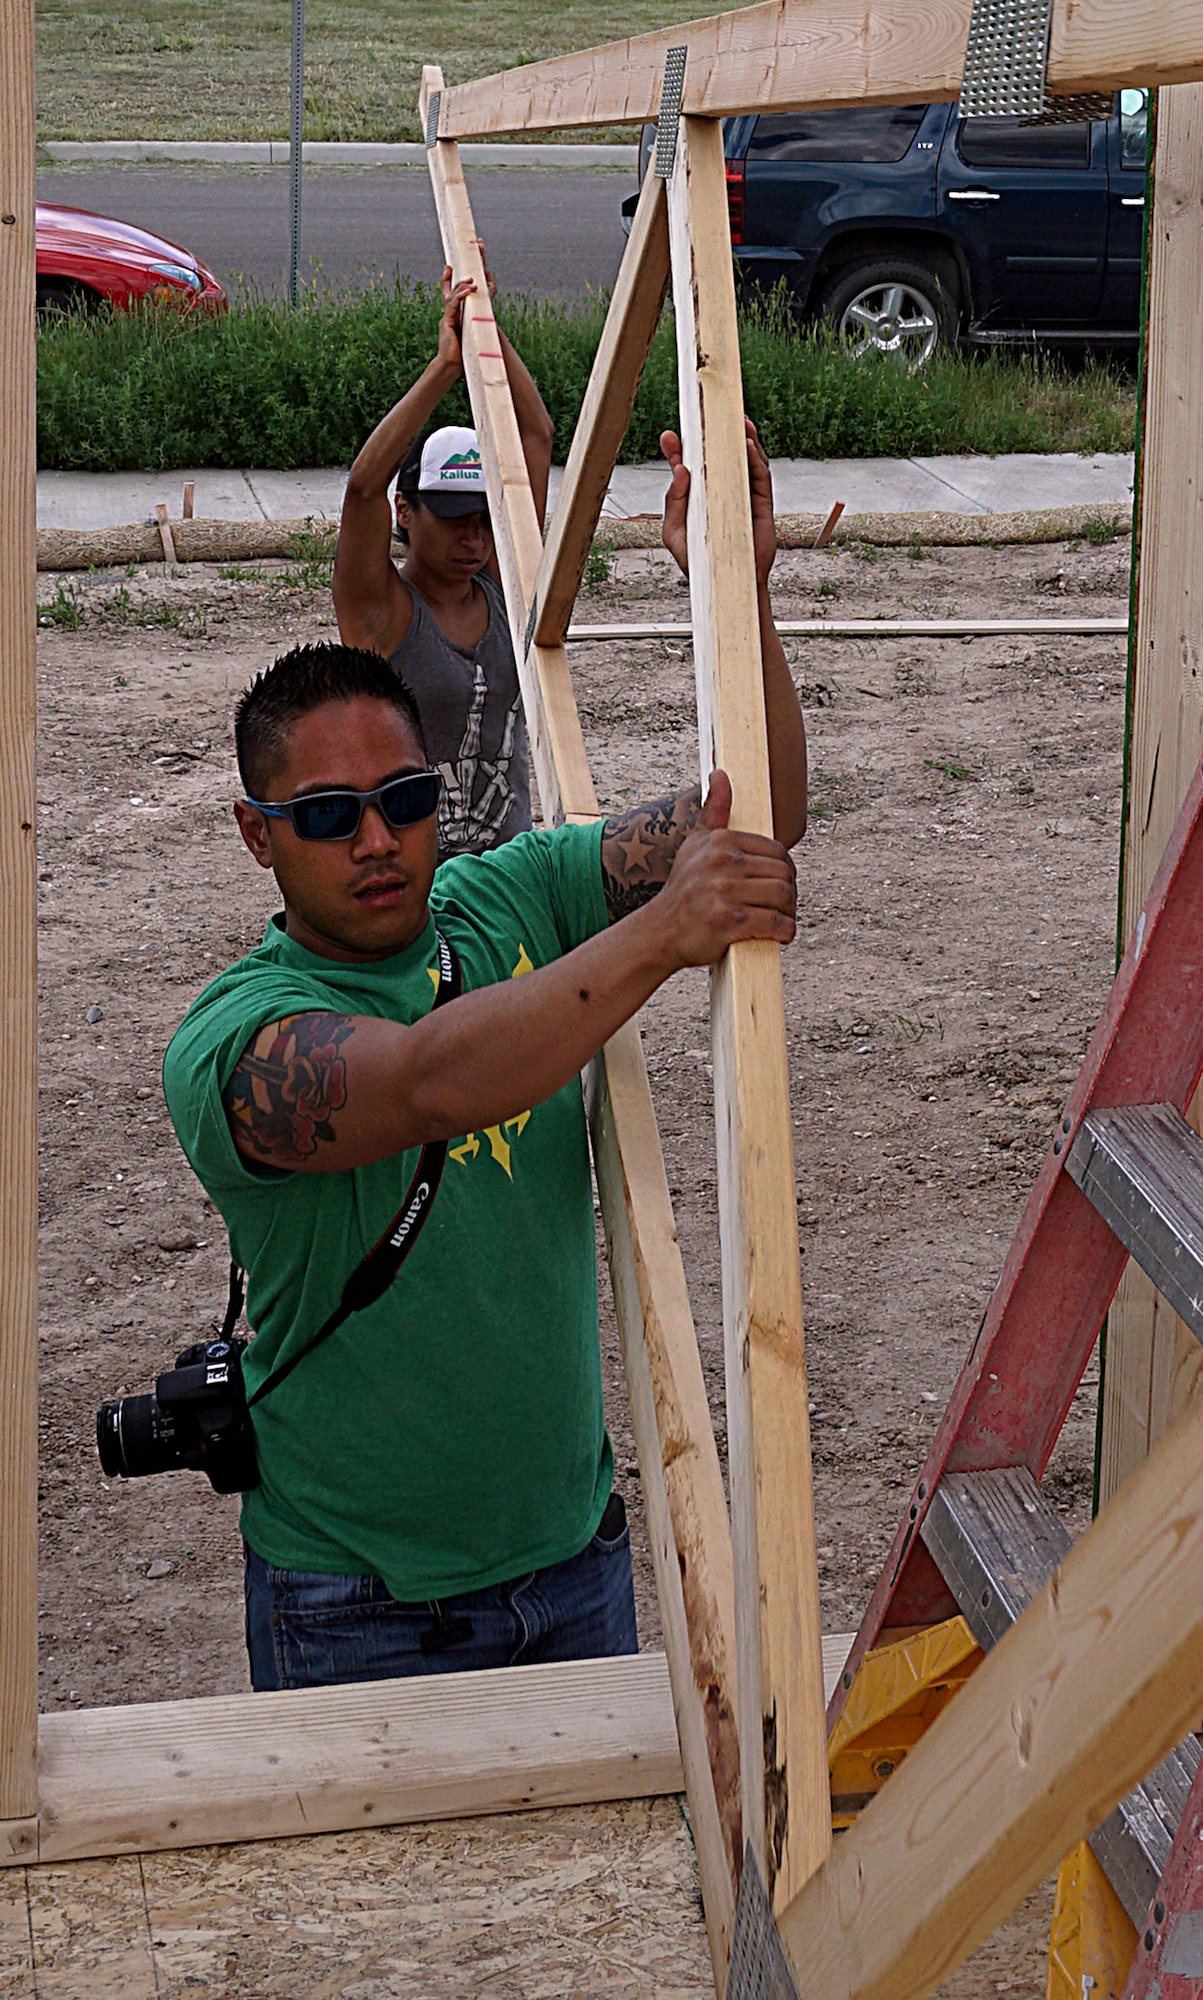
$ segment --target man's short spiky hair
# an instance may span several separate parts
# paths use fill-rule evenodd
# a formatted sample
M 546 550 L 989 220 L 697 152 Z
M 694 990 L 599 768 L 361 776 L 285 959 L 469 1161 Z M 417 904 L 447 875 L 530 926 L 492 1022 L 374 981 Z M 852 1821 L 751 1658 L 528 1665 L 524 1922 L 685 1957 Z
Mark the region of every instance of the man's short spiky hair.
M 289 733 L 300 718 L 326 704 L 364 697 L 385 701 L 403 714 L 426 757 L 428 753 L 420 713 L 412 691 L 382 656 L 372 651 L 331 642 L 296 647 L 255 678 L 237 701 L 234 719 L 235 745 L 241 782 L 248 797 L 259 798 L 285 760 Z

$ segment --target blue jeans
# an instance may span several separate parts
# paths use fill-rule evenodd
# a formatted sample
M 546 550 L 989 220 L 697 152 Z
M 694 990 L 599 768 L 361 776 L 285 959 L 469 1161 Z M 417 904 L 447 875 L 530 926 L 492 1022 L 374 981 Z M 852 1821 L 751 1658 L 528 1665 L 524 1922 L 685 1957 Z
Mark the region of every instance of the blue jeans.
M 276 1569 L 247 1545 L 245 1552 L 246 1637 L 253 1689 L 260 1691 L 634 1653 L 638 1651 L 629 1533 L 625 1522 L 612 1538 L 601 1529 L 577 1556 L 499 1585 L 434 1602 L 401 1603 L 375 1575 L 333 1575 Z

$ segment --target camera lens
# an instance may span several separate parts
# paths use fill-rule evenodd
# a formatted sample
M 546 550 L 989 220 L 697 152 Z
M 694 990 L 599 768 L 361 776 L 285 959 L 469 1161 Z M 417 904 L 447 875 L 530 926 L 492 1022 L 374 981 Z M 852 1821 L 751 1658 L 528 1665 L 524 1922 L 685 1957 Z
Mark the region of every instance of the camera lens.
M 170 1418 L 164 1414 L 154 1394 L 128 1397 L 103 1405 L 97 1413 L 97 1447 L 103 1471 L 109 1477 L 133 1478 L 176 1468 L 183 1463 Z

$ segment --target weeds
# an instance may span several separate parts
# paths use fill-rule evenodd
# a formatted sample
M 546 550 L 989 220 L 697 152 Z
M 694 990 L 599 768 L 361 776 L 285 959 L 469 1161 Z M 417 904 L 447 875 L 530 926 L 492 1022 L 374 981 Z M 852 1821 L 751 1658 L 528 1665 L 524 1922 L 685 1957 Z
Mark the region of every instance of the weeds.
M 1069 547 L 1074 547 L 1081 544 L 1106 545 L 1120 537 L 1127 538 L 1130 529 L 1115 516 L 1099 516 L 1088 516 L 1082 523 Z
M 236 564 L 219 565 L 217 573 L 220 580 L 241 584 L 246 583 L 259 583 L 265 581 L 265 572 L 259 567 Z
M 54 598 L 48 603 L 37 605 L 37 626 L 45 628 L 55 627 L 68 630 L 79 630 L 86 622 L 86 615 L 76 589 L 70 584 L 65 585 L 60 581 L 57 586 Z
M 968 768 L 947 759 L 923 758 L 924 766 L 950 779 L 961 781 L 973 781 L 979 774 Z
M 435 288 L 400 280 L 326 302 L 311 292 L 297 311 L 278 300 L 255 298 L 222 316 L 186 315 L 155 305 L 130 314 L 68 315 L 39 334 L 39 462 L 45 469 L 168 470 L 170 465 L 291 467 L 348 463 L 396 394 L 397 382 L 416 378 L 433 352 L 440 303 Z M 770 456 L 900 456 L 938 452 L 1107 451 L 1130 447 L 1135 416 L 1132 383 L 1100 364 L 1069 371 L 1055 358 L 995 353 L 939 356 L 917 376 L 852 361 L 828 334 L 799 328 L 782 300 L 772 299 L 742 312 L 741 343 L 746 407 Z M 600 295 L 575 304 L 512 295 L 501 304 L 505 327 L 532 370 L 556 425 L 556 452 L 562 460 L 576 423 L 608 302 Z M 628 462 L 656 458 L 660 430 L 678 421 L 673 327 L 667 314 L 653 343 L 620 456 Z M 439 407 L 444 422 L 470 421 L 462 382 Z M 313 531 L 314 546 L 301 560 L 326 557 L 326 538 Z
M 603 589 L 613 580 L 617 559 L 613 544 L 604 537 L 598 537 L 592 542 L 586 559 L 582 576 L 582 585 L 588 592 Z

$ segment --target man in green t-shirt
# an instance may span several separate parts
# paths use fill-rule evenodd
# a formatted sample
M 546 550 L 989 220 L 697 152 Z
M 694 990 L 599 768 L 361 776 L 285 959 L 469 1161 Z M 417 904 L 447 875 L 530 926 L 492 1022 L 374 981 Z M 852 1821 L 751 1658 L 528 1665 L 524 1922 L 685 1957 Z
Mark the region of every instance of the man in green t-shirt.
M 704 806 L 697 788 L 605 822 L 521 835 L 497 850 L 436 865 L 436 791 L 413 698 L 381 657 L 342 646 L 299 647 L 254 682 L 237 705 L 238 827 L 255 860 L 274 872 L 285 905 L 259 946 L 197 999 L 168 1048 L 163 1080 L 183 1149 L 223 1216 L 248 1284 L 247 1394 L 280 1377 L 253 1410 L 260 1483 L 243 1497 L 248 1643 L 254 1687 L 273 1688 L 636 1650 L 629 1544 L 602 1415 L 591 1180 L 578 1072 L 673 971 L 713 962 L 737 939 L 792 939 L 796 880 L 788 849 L 805 828 L 806 762 L 803 722 L 768 604 L 773 506 L 767 461 L 749 434 L 776 841 L 727 830 L 731 787 L 716 771 Z M 350 1275 L 398 1212 L 424 1144 L 449 1141 L 443 1180 L 395 1283 L 308 1353 Z M 673 470 L 664 537 L 683 565 L 687 475 L 672 437 L 665 440 Z M 438 1007 L 441 937 L 461 970 L 463 996 Z

